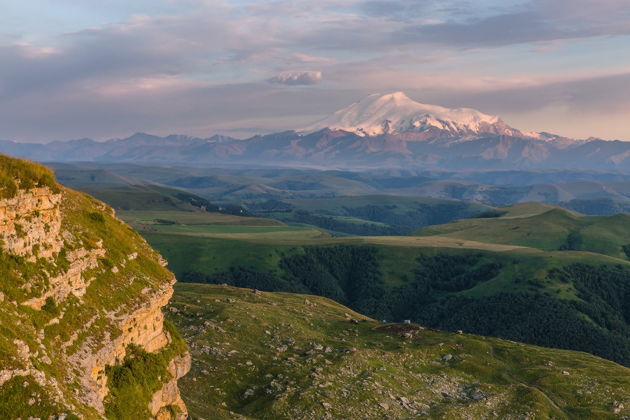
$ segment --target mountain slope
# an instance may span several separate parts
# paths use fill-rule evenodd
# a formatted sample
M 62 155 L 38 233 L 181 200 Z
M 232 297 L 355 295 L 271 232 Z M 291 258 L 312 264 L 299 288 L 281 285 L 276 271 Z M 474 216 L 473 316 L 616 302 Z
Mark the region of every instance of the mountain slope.
M 407 169 L 429 168 L 434 169 L 591 169 L 630 170 L 630 143 L 597 139 L 576 140 L 545 133 L 524 133 L 505 124 L 500 118 L 465 108 L 452 109 L 415 102 L 400 91 L 389 95 L 372 95 L 299 132 L 292 130 L 257 136 L 242 140 L 218 136 L 204 139 L 179 135 L 160 137 L 139 132 L 127 138 L 98 142 L 87 139 L 45 144 L 31 144 L 0 141 L 0 152 L 47 162 L 54 161 L 69 162 L 73 161 L 181 164 L 200 166 L 215 165 L 221 167 L 304 167 L 324 169 L 368 169 L 372 168 Z
M 178 284 L 169 315 L 190 343 L 195 360 L 191 373 L 181 381 L 184 396 L 193 416 L 210 419 L 418 418 L 502 418 L 611 419 L 630 414 L 630 369 L 584 353 L 549 349 L 467 334 L 448 333 L 427 329 L 415 324 L 382 324 L 331 301 L 317 296 L 259 292 L 249 289 L 193 284 Z
M 506 125 L 499 117 L 484 114 L 476 110 L 467 108 L 451 109 L 439 106 L 423 104 L 412 100 L 401 91 L 389 94 L 372 94 L 362 100 L 336 112 L 324 119 L 300 130 L 304 132 L 315 132 L 326 128 L 351 132 L 361 136 L 375 136 L 387 134 L 433 131 L 437 130 L 445 132 L 452 136 L 478 135 L 483 133 L 514 136 L 523 134 Z
M 187 371 L 190 361 L 186 346 L 172 325 L 164 322 L 161 310 L 173 293 L 174 276 L 163 267 L 163 260 L 147 243 L 114 216 L 110 208 L 90 197 L 58 185 L 50 171 L 36 164 L 0 156 L 0 418 L 39 418 L 140 419 L 145 418 L 186 419 L 186 409 L 177 390 L 177 379 Z
M 419 236 L 435 236 L 474 240 L 482 242 L 526 246 L 548 251 L 559 250 L 587 251 L 625 259 L 630 258 L 630 215 L 622 214 L 611 216 L 586 216 L 553 206 L 539 203 L 527 203 L 488 212 L 486 217 L 459 220 L 442 225 L 425 228 L 415 233 Z

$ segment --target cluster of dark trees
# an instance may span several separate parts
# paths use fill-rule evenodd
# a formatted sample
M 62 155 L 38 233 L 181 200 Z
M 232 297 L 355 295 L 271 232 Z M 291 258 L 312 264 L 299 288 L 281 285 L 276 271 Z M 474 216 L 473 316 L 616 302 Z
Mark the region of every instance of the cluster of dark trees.
M 559 250 L 578 250 L 582 249 L 583 243 L 583 239 L 579 231 L 572 231 L 567 237 L 564 243 L 560 246 Z
M 285 291 L 316 294 L 333 299 L 357 311 L 378 319 L 397 321 L 409 319 L 430 327 L 453 331 L 462 329 L 467 332 L 504 338 L 544 346 L 586 351 L 630 366 L 630 269 L 620 266 L 593 266 L 585 264 L 576 264 L 548 271 L 548 279 L 572 284 L 577 291 L 579 300 L 562 300 L 533 291 L 504 292 L 482 297 L 467 297 L 459 293 L 494 278 L 502 271 L 503 262 L 485 254 L 454 255 L 444 254 L 419 256 L 413 276 L 401 285 L 389 286 L 384 283 L 379 264 L 379 253 L 376 247 L 343 245 L 328 247 L 305 247 L 304 252 L 286 256 L 279 262 L 278 272 L 257 272 L 247 268 L 234 267 L 223 273 L 208 275 L 188 272 L 181 280 L 186 281 L 226 284 L 270 291 Z
M 329 216 L 316 214 L 301 210 L 297 210 L 291 216 L 290 221 L 298 223 L 303 223 L 316 226 L 327 230 L 355 235 L 381 236 L 396 235 L 402 235 L 409 233 L 410 229 L 403 226 L 393 226 L 370 223 L 359 223 L 347 221 Z
M 310 224 L 327 230 L 354 235 L 406 235 L 416 230 L 426 226 L 442 224 L 456 219 L 474 216 L 476 210 L 467 203 L 461 202 L 433 203 L 416 203 L 412 206 L 401 208 L 395 204 L 371 204 L 354 207 L 344 206 L 336 210 L 312 210 L 296 209 L 292 204 L 277 200 L 269 200 L 262 202 L 248 203 L 248 209 L 254 214 L 265 215 L 269 213 L 276 213 L 276 217 L 284 222 Z M 351 217 L 377 223 L 359 223 L 343 220 L 338 216 Z
M 304 254 L 285 257 L 279 264 L 289 279 L 304 285 L 312 293 L 328 297 L 344 304 L 362 313 L 369 314 L 376 314 L 383 310 L 384 303 L 381 298 L 387 293 L 379 267 L 378 252 L 374 247 L 336 246 L 332 247 L 307 247 Z
M 233 266 L 228 271 L 213 274 L 209 274 L 196 271 L 190 271 L 184 272 L 179 280 L 183 282 L 217 284 L 227 284 L 238 287 L 256 289 L 266 291 L 275 291 L 298 292 L 306 293 L 307 291 L 298 287 L 296 288 L 281 277 L 273 273 L 269 273 L 257 271 L 245 267 Z
M 427 226 L 444 224 L 453 220 L 463 218 L 470 217 L 475 215 L 475 210 L 468 203 L 460 202 L 451 202 L 447 203 L 416 203 L 412 206 L 408 208 L 402 209 L 396 204 L 385 204 L 379 205 L 373 204 L 357 207 L 344 207 L 343 210 L 346 215 L 385 224 L 391 227 L 397 231 L 399 235 L 406 235 L 416 230 Z
M 250 203 L 249 202 L 247 206 L 250 211 L 256 214 L 261 214 L 277 212 L 281 213 L 284 212 L 289 212 L 293 211 L 294 207 L 292 204 L 278 200 L 271 199 L 264 201 L 255 201 Z
M 519 293 L 501 293 L 493 296 L 477 298 L 450 296 L 426 306 L 416 313 L 418 322 L 438 328 L 449 330 L 461 329 L 465 331 L 483 335 L 494 336 L 543 346 L 585 351 L 630 366 L 630 339 L 628 335 L 604 329 L 590 322 L 581 315 L 579 310 L 569 301 L 551 298 L 543 295 Z
M 506 214 L 508 212 L 506 211 L 496 209 L 492 209 L 490 210 L 484 211 L 474 216 L 474 218 L 497 218 L 502 216 Z
M 571 282 L 577 291 L 580 301 L 573 302 L 574 306 L 596 324 L 604 329 L 622 334 L 630 338 L 630 271 L 622 266 L 601 266 L 597 267 L 585 264 L 573 264 L 560 270 L 556 269 L 550 271 L 549 275 L 557 278 L 564 282 Z
M 599 198 L 580 199 L 576 199 L 566 202 L 559 202 L 558 205 L 564 208 L 585 214 L 596 215 L 613 215 L 625 213 L 630 213 L 630 204 L 626 202 L 609 198 L 605 198 L 597 197 Z

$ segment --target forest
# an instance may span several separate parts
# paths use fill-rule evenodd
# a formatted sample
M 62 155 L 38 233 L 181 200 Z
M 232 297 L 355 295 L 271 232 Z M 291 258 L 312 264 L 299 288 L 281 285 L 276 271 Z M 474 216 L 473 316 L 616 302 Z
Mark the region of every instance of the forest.
M 630 366 L 630 270 L 622 266 L 595 266 L 584 264 L 572 264 L 547 271 L 547 280 L 574 285 L 578 299 L 560 299 L 536 289 L 542 284 L 536 279 L 529 279 L 532 288 L 508 293 L 504 291 L 488 296 L 473 296 L 466 293 L 478 284 L 492 280 L 501 272 L 503 261 L 488 254 L 475 253 L 463 255 L 440 253 L 430 256 L 422 255 L 418 257 L 416 267 L 404 284 L 386 285 L 381 272 L 378 249 L 370 246 L 337 245 L 304 247 L 304 253 L 283 256 L 274 272 L 259 272 L 248 268 L 232 267 L 224 272 L 211 275 L 189 271 L 180 279 L 185 282 L 225 284 L 268 291 L 282 291 L 315 294 L 333 299 L 357 311 L 380 320 L 397 321 L 408 319 L 428 327 L 452 331 L 461 330 L 470 333 L 493 336 L 544 346 L 584 351 Z

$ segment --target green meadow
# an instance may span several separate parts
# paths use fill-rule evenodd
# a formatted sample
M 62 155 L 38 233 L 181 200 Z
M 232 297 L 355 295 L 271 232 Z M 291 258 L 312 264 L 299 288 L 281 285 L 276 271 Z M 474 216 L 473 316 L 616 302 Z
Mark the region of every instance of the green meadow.
M 630 369 L 585 353 L 545 348 L 465 333 L 457 334 L 428 329 L 415 324 L 383 324 L 330 300 L 316 296 L 287 293 L 269 293 L 223 286 L 179 283 L 168 313 L 190 345 L 194 361 L 191 372 L 179 382 L 191 416 L 208 419 L 415 418 L 459 419 L 464 418 L 505 418 L 614 419 L 629 413 Z

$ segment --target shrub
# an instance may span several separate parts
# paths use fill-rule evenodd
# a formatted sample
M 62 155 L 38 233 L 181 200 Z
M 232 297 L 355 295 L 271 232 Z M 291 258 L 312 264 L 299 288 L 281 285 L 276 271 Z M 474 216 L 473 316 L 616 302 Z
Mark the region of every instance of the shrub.
M 487 210 L 476 215 L 474 218 L 497 218 L 502 216 L 506 214 L 507 212 L 508 211 L 496 210 L 492 209 L 494 210 Z
M 89 213 L 89 218 L 94 221 L 101 223 L 104 223 L 105 220 L 103 215 L 101 213 L 97 212 L 93 212 Z

